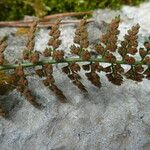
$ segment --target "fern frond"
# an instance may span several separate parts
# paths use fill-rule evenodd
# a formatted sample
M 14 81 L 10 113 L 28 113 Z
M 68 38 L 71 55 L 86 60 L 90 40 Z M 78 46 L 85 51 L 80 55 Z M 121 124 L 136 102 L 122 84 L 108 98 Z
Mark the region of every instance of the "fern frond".
M 88 91 L 81 81 L 83 81 L 79 73 L 82 67 L 85 71 L 85 74 L 88 80 L 95 86 L 99 88 L 102 86 L 99 74 L 103 71 L 106 75 L 106 76 L 110 82 L 116 85 L 121 85 L 125 77 L 132 80 L 140 82 L 145 78 L 149 80 L 150 78 L 150 41 L 147 41 L 143 44 L 144 48 L 138 48 L 138 33 L 140 26 L 138 24 L 129 29 L 124 37 L 123 42 L 122 40 L 119 47 L 118 44 L 118 37 L 119 33 L 118 26 L 119 28 L 120 17 L 116 17 L 116 18 L 112 20 L 109 26 L 107 33 L 102 36 L 97 44 L 91 52 L 89 48 L 88 34 L 86 25 L 87 23 L 85 19 L 80 22 L 75 32 L 74 43 L 70 48 L 70 52 L 73 56 L 76 55 L 76 57 L 66 58 L 64 50 L 60 50 L 59 47 L 61 43 L 60 36 L 60 32 L 59 28 L 60 20 L 56 22 L 55 26 L 53 26 L 49 33 L 50 37 L 47 47 L 42 54 L 34 50 L 34 39 L 36 30 L 37 22 L 34 22 L 30 29 L 27 43 L 26 48 L 23 52 L 23 58 L 24 62 L 19 64 L 4 64 L 4 51 L 7 45 L 5 40 L 0 40 L 0 70 L 4 70 L 13 69 L 16 76 L 16 86 L 18 91 L 32 104 L 37 107 L 41 106 L 41 104 L 37 103 L 35 98 L 32 94 L 28 87 L 28 82 L 23 68 L 30 67 L 34 68 L 35 72 L 39 77 L 43 78 L 43 84 L 49 88 L 62 102 L 66 102 L 66 97 L 62 91 L 56 86 L 53 74 L 53 64 L 66 63 L 64 64 L 68 64 L 62 68 L 62 72 L 64 72 L 76 87 L 80 89 L 83 93 Z M 128 65 L 130 69 L 126 70 L 124 69 L 123 65 Z M 36 69 L 35 66 L 41 66 L 41 69 Z M 135 55 L 139 55 L 141 59 L 137 59 Z M 82 66 L 80 62 L 85 62 Z M 107 67 L 102 64 L 108 64 Z M 121 60 L 117 55 L 121 56 Z M 97 55 L 93 56 L 93 53 Z M 44 59 L 40 58 L 44 57 Z

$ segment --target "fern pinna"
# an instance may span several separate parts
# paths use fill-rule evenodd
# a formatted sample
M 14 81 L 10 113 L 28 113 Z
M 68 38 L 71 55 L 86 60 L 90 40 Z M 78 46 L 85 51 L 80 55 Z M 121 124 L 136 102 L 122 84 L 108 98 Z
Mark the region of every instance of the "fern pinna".
M 31 92 L 28 86 L 28 81 L 26 77 L 27 76 L 24 71 L 26 67 L 30 67 L 34 68 L 36 74 L 43 79 L 43 84 L 49 88 L 58 98 L 62 102 L 66 102 L 66 97 L 64 93 L 57 87 L 53 73 L 53 64 L 65 63 L 67 65 L 63 67 L 62 66 L 62 70 L 77 88 L 78 88 L 83 92 L 88 92 L 86 88 L 82 82 L 82 79 L 79 73 L 81 69 L 85 70 L 85 75 L 90 82 L 95 86 L 99 88 L 101 87 L 100 73 L 103 71 L 110 82 L 116 85 L 121 85 L 123 82 L 124 76 L 125 78 L 140 82 L 143 78 L 150 79 L 150 41 L 146 41 L 143 46 L 143 48 L 139 48 L 137 40 L 138 38 L 138 33 L 140 26 L 138 24 L 129 29 L 125 35 L 124 40 L 118 43 L 119 28 L 120 17 L 116 17 L 116 18 L 112 20 L 106 33 L 100 37 L 99 42 L 91 51 L 89 47 L 88 34 L 86 24 L 87 24 L 86 19 L 82 19 L 75 31 L 74 44 L 70 48 L 70 53 L 74 56 L 69 58 L 65 56 L 65 51 L 58 49 L 61 43 L 60 36 L 60 32 L 59 27 L 60 21 L 59 19 L 51 29 L 49 33 L 50 37 L 47 48 L 41 53 L 34 50 L 34 46 L 35 42 L 34 39 L 37 27 L 38 22 L 33 22 L 30 29 L 26 46 L 26 48 L 23 52 L 22 59 L 24 60 L 23 63 L 10 64 L 7 60 L 6 64 L 5 59 L 4 52 L 7 46 L 7 38 L 3 38 L 0 42 L 0 70 L 6 70 L 10 69 L 14 70 L 13 77 L 13 83 L 9 86 L 14 86 L 17 90 L 23 96 L 35 107 L 40 108 L 41 104 L 37 102 L 35 97 Z M 0 114 L 5 117 L 5 109 L 4 111 L 0 105 Z M 125 65 L 128 65 L 130 69 L 126 70 L 122 67 Z M 35 66 L 41 66 L 41 69 L 36 69 Z M 135 55 L 139 55 L 141 59 L 137 59 Z M 85 62 L 81 66 L 80 62 Z

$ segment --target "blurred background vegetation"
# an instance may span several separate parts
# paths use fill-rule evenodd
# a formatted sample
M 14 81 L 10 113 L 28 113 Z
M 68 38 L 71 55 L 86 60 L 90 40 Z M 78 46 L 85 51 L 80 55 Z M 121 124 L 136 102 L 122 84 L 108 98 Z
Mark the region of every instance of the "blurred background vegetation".
M 106 8 L 117 9 L 121 8 L 121 6 L 125 4 L 128 5 L 138 5 L 146 0 L 0 0 L 0 20 L 16 20 L 23 19 L 24 15 L 33 15 L 39 17 L 40 17 L 51 14 L 66 12 L 73 12 L 93 10 L 100 8 Z

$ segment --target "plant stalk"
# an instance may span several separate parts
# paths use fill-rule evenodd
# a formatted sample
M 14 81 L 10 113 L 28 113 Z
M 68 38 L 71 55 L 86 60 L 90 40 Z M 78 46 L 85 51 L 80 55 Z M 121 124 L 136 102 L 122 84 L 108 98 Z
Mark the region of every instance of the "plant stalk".
M 61 61 L 59 61 L 59 62 L 53 59 L 48 59 L 40 61 L 34 64 L 30 62 L 18 64 L 12 64 L 0 65 L 0 70 L 3 70 L 14 69 L 20 65 L 25 68 L 30 67 L 40 66 L 48 63 L 51 64 L 65 63 L 80 62 L 93 62 L 108 63 L 113 63 L 111 62 L 107 62 L 102 58 L 92 58 L 87 61 L 88 60 L 84 61 L 86 60 L 82 60 L 82 58 L 65 58 Z M 124 61 L 117 61 L 113 64 L 117 64 L 130 65 L 128 64 Z M 137 61 L 133 64 L 131 65 L 145 65 L 144 63 L 140 61 Z

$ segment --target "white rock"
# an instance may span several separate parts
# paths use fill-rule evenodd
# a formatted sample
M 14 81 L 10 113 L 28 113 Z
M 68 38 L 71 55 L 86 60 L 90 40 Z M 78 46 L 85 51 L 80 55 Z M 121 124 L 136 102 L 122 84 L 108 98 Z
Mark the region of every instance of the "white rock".
M 44 86 L 41 80 L 36 76 L 28 77 L 30 88 L 37 98 L 45 107 L 41 111 L 35 108 L 25 100 L 25 98 L 20 96 L 15 90 L 5 97 L 0 97 L 0 102 L 7 104 L 6 108 L 10 109 L 10 116 L 8 119 L 0 118 L 0 150 L 78 150 L 117 150 L 115 149 L 138 150 L 149 149 L 150 143 L 150 81 L 146 80 L 138 84 L 129 80 L 125 80 L 124 84 L 119 87 L 111 84 L 103 75 L 101 75 L 102 87 L 101 89 L 97 89 L 86 80 L 83 71 L 81 71 L 81 75 L 84 79 L 81 80 L 89 92 L 86 94 L 81 93 L 69 80 L 61 71 L 60 66 L 54 70 L 54 76 L 58 86 L 64 93 L 68 99 L 69 102 L 65 104 L 60 103 L 49 89 Z M 120 14 L 123 16 L 123 20 L 120 26 L 121 32 L 120 38 L 121 36 L 122 38 L 126 30 L 134 24 L 139 22 L 141 26 L 141 34 L 147 35 L 150 31 L 149 25 L 150 15 L 149 16 L 150 1 L 137 7 L 129 7 L 127 6 L 123 7 L 121 11 L 110 13 L 108 18 L 106 12 L 109 10 L 104 11 L 105 15 L 102 15 L 102 17 L 107 18 L 109 22 L 114 16 L 114 14 Z M 10 36 L 9 41 L 9 46 L 6 51 L 7 56 L 12 62 L 21 57 L 21 51 L 25 46 L 24 39 L 18 39 Z M 61 49 L 68 50 L 73 40 L 74 26 L 64 26 L 61 28 L 62 32 L 61 36 L 62 42 Z M 42 29 L 37 33 L 35 49 L 42 52 L 45 48 L 49 37 L 48 34 L 48 30 Z M 101 16 L 101 13 L 97 13 L 95 17 L 97 20 L 97 24 L 102 22 L 98 20 Z M 1 28 L 0 33 L 4 34 L 9 33 L 7 28 L 3 31 Z M 92 37 L 93 32 L 89 26 L 90 37 Z M 99 34 L 95 34 L 93 39 L 97 40 Z M 94 32 L 101 32 L 98 26 Z M 16 103 L 15 107 L 13 108 L 13 103 Z

